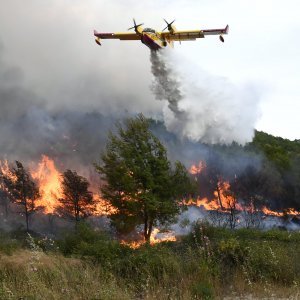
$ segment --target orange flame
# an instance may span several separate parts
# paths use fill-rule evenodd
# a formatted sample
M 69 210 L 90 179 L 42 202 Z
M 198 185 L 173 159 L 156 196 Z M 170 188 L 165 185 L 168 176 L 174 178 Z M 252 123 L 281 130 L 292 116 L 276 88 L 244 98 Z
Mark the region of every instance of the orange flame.
M 58 199 L 62 197 L 61 178 L 61 173 L 57 169 L 55 165 L 54 161 L 44 154 L 41 161 L 36 169 L 37 170 L 32 170 L 31 174 L 32 178 L 38 182 L 39 187 L 41 196 L 37 201 L 37 205 L 44 206 L 45 213 L 53 213 L 56 207 L 60 205 Z
M 168 241 L 173 242 L 175 242 L 177 239 L 174 232 L 161 232 L 158 228 L 154 228 L 151 234 L 150 241 L 150 245 L 158 244 L 159 243 Z M 129 241 L 123 240 L 122 239 L 121 244 L 126 245 L 133 249 L 136 249 L 140 247 L 146 243 L 144 240 L 134 241 Z
M 45 213 L 53 213 L 56 208 L 60 206 L 58 199 L 63 197 L 63 194 L 61 184 L 61 174 L 58 170 L 54 162 L 54 160 L 43 154 L 41 161 L 36 168 L 32 168 L 31 175 L 37 182 L 40 190 L 41 197 L 37 201 L 37 205 L 43 206 Z M 115 214 L 117 210 L 113 207 L 106 201 L 100 197 L 97 193 L 93 192 L 93 198 L 96 203 L 96 209 L 94 214 L 99 216 Z M 92 186 L 90 190 L 96 191 L 98 187 Z
M 294 208 L 289 208 L 284 210 L 284 212 L 281 212 L 273 211 L 269 209 L 265 206 L 262 208 L 262 212 L 267 215 L 273 216 L 282 217 L 285 215 L 296 216 L 300 216 L 300 212 L 295 210 Z
M 12 173 L 10 169 L 9 164 L 7 160 L 4 160 L 3 163 L 0 159 L 0 173 L 1 173 L 5 176 L 6 176 L 12 180 L 13 181 L 17 180 L 16 179 L 14 175 Z
M 172 242 L 176 241 L 176 237 L 173 232 L 159 232 L 161 231 L 157 228 L 154 228 L 154 229 L 151 234 L 150 240 L 150 244 L 155 244 L 167 241 L 172 241 Z
M 58 170 L 54 162 L 54 160 L 45 155 L 43 155 L 40 162 L 34 167 L 31 167 L 31 175 L 36 181 L 39 187 L 41 196 L 37 201 L 37 205 L 44 206 L 44 213 L 53 213 L 56 207 L 60 205 L 58 199 L 62 197 L 61 174 Z M 220 201 L 222 204 L 223 210 L 227 211 L 234 206 L 237 211 L 248 210 L 250 208 L 241 206 L 230 193 L 230 186 L 229 182 L 220 180 L 217 189 L 214 193 L 214 199 L 210 200 L 206 198 L 188 199 L 183 202 L 183 205 L 201 207 L 206 210 L 221 210 Z M 112 206 L 97 193 L 98 187 L 96 182 L 93 182 L 91 188 L 93 194 L 93 198 L 96 203 L 96 210 L 95 215 L 101 216 L 115 214 L 118 210 Z M 287 209 L 283 212 L 273 211 L 265 206 L 261 210 L 265 215 L 281 217 L 285 215 L 296 216 L 300 216 L 300 212 L 292 208 Z M 13 175 L 10 169 L 8 161 L 6 160 L 0 162 L 0 172 L 4 175 L 9 177 L 14 180 Z M 205 162 L 201 161 L 196 165 L 192 165 L 189 170 L 191 174 L 196 175 L 201 173 L 206 167 Z M 169 238 L 164 238 L 158 229 L 154 229 L 151 238 L 151 243 L 161 242 Z M 175 237 L 171 235 L 170 240 L 175 240 Z
M 206 167 L 206 166 L 205 162 L 201 161 L 200 161 L 198 165 L 199 166 L 193 165 L 191 166 L 189 170 L 189 172 L 193 175 L 200 174 Z
M 221 209 L 220 202 L 221 200 L 224 211 L 229 210 L 234 207 L 237 211 L 249 210 L 249 208 L 245 207 L 238 203 L 237 203 L 235 198 L 231 195 L 230 190 L 230 186 L 229 182 L 220 180 L 218 183 L 219 194 L 218 191 L 214 191 L 214 199 L 210 200 L 206 198 L 191 199 L 183 201 L 183 205 L 203 207 L 206 210 L 217 210 Z M 300 211 L 296 211 L 295 209 L 291 208 L 286 209 L 285 212 L 279 212 L 271 210 L 265 206 L 261 210 L 265 215 L 281 217 L 285 215 L 296 216 L 300 216 Z M 194 175 L 199 174 L 207 167 L 204 161 L 200 161 L 198 165 L 192 165 L 189 170 L 190 173 Z
M 101 198 L 100 195 L 96 194 L 93 194 L 93 198 L 96 203 L 96 206 L 95 215 L 102 216 L 108 216 L 114 214 L 115 214 L 119 211 L 114 207 L 107 201 Z

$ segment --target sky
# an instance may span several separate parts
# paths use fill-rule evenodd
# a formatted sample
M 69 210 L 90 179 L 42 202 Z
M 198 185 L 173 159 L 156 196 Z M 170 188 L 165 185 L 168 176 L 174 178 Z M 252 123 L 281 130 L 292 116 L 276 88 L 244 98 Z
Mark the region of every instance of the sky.
M 137 41 L 125 42 L 116 40 L 104 41 L 101 48 L 94 43 L 93 30 L 106 32 L 125 31 L 132 26 L 132 18 L 158 30 L 166 27 L 163 18 L 171 21 L 176 18 L 175 24 L 178 29 L 199 29 L 222 28 L 229 24 L 230 30 L 222 44 L 217 37 L 210 36 L 204 39 L 175 45 L 174 52 L 183 60 L 177 60 L 178 64 L 189 65 L 188 69 L 198 69 L 212 76 L 225 79 L 237 88 L 250 87 L 255 90 L 253 104 L 254 115 L 253 126 L 268 133 L 293 140 L 300 139 L 300 94 L 299 81 L 300 60 L 299 56 L 300 42 L 298 35 L 300 31 L 299 2 L 294 0 L 280 1 L 276 0 L 252 1 L 223 0 L 185 1 L 154 1 L 62 0 L 0 0 L 0 67 L 7 69 L 1 80 L 8 86 L 12 80 L 15 86 L 23 88 L 49 110 L 56 111 L 71 108 L 75 110 L 98 111 L 107 114 L 123 111 L 142 112 L 150 116 L 159 114 L 164 109 L 164 103 L 155 100 L 150 88 L 152 77 L 150 70 L 149 49 Z M 242 96 L 238 108 L 250 113 L 249 101 L 244 107 Z

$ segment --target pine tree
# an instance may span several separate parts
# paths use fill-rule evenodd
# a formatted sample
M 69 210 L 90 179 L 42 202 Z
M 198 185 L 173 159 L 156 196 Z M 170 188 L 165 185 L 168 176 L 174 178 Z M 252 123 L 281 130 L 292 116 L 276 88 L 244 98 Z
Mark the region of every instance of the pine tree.
M 10 171 L 10 175 L 2 175 L 3 182 L 7 192 L 8 192 L 13 202 L 24 207 L 24 213 L 26 220 L 26 227 L 27 233 L 29 230 L 29 218 L 34 212 L 40 208 L 36 206 L 36 201 L 39 197 L 39 190 L 35 183 L 32 179 L 29 173 L 26 171 L 21 162 L 16 161 L 16 167 L 13 167 Z
M 95 203 L 93 199 L 92 194 L 88 189 L 89 187 L 89 183 L 85 177 L 78 175 L 76 171 L 66 170 L 62 176 L 62 183 L 63 197 L 59 200 L 62 206 L 58 209 L 58 213 L 64 217 L 75 221 L 76 227 L 80 220 L 84 219 L 92 214 L 95 210 Z
M 96 165 L 96 169 L 102 176 L 102 178 L 105 183 L 101 188 L 102 195 L 105 200 L 109 201 L 112 206 L 117 209 L 117 213 L 110 216 L 111 221 L 118 231 L 122 233 L 127 233 L 131 231 L 138 225 L 143 225 L 144 237 L 145 241 L 149 241 L 154 226 L 158 224 L 163 224 L 173 222 L 180 210 L 179 201 L 181 197 L 187 193 L 191 187 L 190 179 L 186 169 L 181 163 L 177 162 L 173 171 L 167 157 L 166 150 L 162 143 L 153 134 L 149 128 L 149 122 L 142 114 L 136 118 L 126 120 L 124 129 L 120 124 L 117 125 L 118 131 L 117 135 L 110 134 L 105 152 L 101 156 L 103 163 L 100 165 Z

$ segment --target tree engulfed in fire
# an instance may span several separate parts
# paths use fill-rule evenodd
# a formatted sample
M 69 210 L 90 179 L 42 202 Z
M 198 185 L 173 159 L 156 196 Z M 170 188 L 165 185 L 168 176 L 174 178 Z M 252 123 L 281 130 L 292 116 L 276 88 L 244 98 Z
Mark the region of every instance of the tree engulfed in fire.
M 0 174 L 2 174 L 6 176 L 12 178 L 10 179 L 14 180 L 13 175 L 10 170 L 8 161 L 6 160 L 3 161 L 3 163 L 0 159 Z
M 63 193 L 61 185 L 62 175 L 60 171 L 57 168 L 53 159 L 43 154 L 39 163 L 35 164 L 31 164 L 30 170 L 30 174 L 33 179 L 37 184 L 39 188 L 40 193 L 40 197 L 36 201 L 36 205 L 43 207 L 44 213 L 51 214 L 55 212 L 55 209 L 61 205 L 58 200 L 63 197 Z M 96 203 L 96 208 L 95 215 L 109 215 L 114 214 L 116 210 L 106 201 L 99 196 L 96 192 L 94 192 L 93 197 Z M 2 174 L 9 177 L 13 176 L 10 171 L 9 163 L 6 160 L 2 162 L 0 160 L 0 170 Z M 97 187 L 92 187 L 90 188 L 95 191 L 99 188 Z
M 44 213 L 51 214 L 55 212 L 55 209 L 61 205 L 59 200 L 63 195 L 61 183 L 62 179 L 62 174 L 57 168 L 53 159 L 45 155 L 43 155 L 40 162 L 35 165 L 31 165 L 30 170 L 30 174 L 37 184 L 40 191 L 40 196 L 37 200 L 37 206 L 41 206 L 44 207 Z M 189 206 L 196 206 L 201 207 L 208 211 L 219 210 L 226 212 L 233 208 L 238 211 L 250 209 L 238 203 L 230 191 L 230 186 L 229 182 L 219 180 L 215 191 L 214 192 L 214 199 L 202 198 L 184 200 L 183 204 Z M 93 198 L 96 203 L 96 207 L 95 216 L 108 216 L 116 213 L 116 209 L 108 202 L 101 198 L 97 191 L 100 188 L 94 183 L 91 187 L 93 194 Z M 173 232 L 160 232 L 159 228 L 154 228 L 150 240 L 151 245 L 165 241 L 177 241 Z M 272 211 L 265 206 L 260 211 L 266 215 L 280 217 L 285 215 L 300 216 L 300 212 L 292 208 L 287 209 L 283 212 Z M 196 176 L 205 170 L 206 166 L 205 162 L 201 161 L 196 165 L 192 165 L 189 171 L 191 174 Z M 9 163 L 6 161 L 0 161 L 0 173 L 13 179 L 13 174 L 11 173 Z M 123 241 L 121 242 L 133 248 L 137 248 L 144 244 L 144 240 L 131 242 Z M 2 185 L 0 188 L 4 188 Z

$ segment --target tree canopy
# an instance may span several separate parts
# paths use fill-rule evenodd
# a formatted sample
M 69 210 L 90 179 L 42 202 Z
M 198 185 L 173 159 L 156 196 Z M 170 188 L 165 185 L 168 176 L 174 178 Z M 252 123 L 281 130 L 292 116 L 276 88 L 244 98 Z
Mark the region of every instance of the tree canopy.
M 117 209 L 117 213 L 110 216 L 112 224 L 120 232 L 129 232 L 134 229 L 137 225 L 143 225 L 144 240 L 149 241 L 153 228 L 157 223 L 164 224 L 174 221 L 176 216 L 180 212 L 179 200 L 192 190 L 192 185 L 187 170 L 180 162 L 176 162 L 174 169 L 168 160 L 166 149 L 156 136 L 149 130 L 149 122 L 143 115 L 139 115 L 138 117 L 126 120 L 124 129 L 121 124 L 117 124 L 117 134 L 110 133 L 106 149 L 101 156 L 102 160 L 102 164 L 96 165 L 96 169 L 102 176 L 104 183 L 101 189 L 103 198 L 107 200 Z
M 24 212 L 26 220 L 26 230 L 29 231 L 29 216 L 36 211 L 39 207 L 36 206 L 36 200 L 39 196 L 39 190 L 35 183 L 28 172 L 24 168 L 22 163 L 16 160 L 16 167 L 12 167 L 10 171 L 10 176 L 2 174 L 2 179 L 5 186 L 6 190 L 9 194 L 12 201 L 24 207 Z
M 95 209 L 92 193 L 88 191 L 89 183 L 85 177 L 78 175 L 76 171 L 66 170 L 62 176 L 62 183 L 63 197 L 59 200 L 62 206 L 58 210 L 61 215 L 69 219 L 74 220 L 76 224 L 81 220 L 89 216 Z

